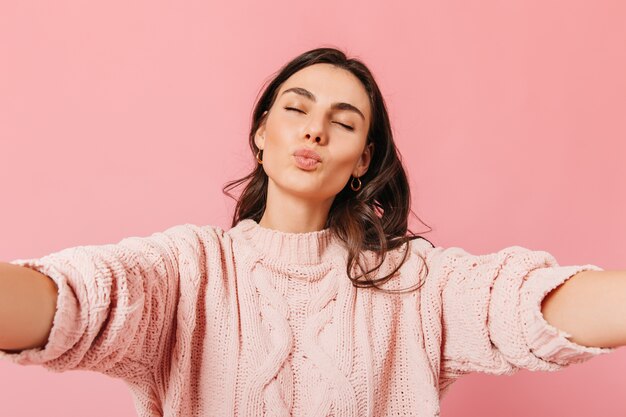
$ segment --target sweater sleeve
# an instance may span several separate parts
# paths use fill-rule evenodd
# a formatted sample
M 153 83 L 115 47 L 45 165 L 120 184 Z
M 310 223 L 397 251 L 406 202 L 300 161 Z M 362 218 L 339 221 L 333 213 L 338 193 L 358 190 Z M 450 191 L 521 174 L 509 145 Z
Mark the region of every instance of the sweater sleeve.
M 42 348 L 35 348 L 18 351 L 0 351 L 0 358 L 22 365 L 40 365 L 54 372 L 61 372 L 69 370 L 89 370 L 103 373 L 113 377 L 131 380 L 150 371 L 163 344 L 162 335 L 165 328 L 173 318 L 173 305 L 176 299 L 179 278 L 175 246 L 177 233 L 181 233 L 182 226 L 174 226 L 163 232 L 158 232 L 146 237 L 127 237 L 114 244 L 80 246 L 69 248 L 38 258 L 12 260 L 10 263 L 31 268 L 49 276 L 57 285 L 58 295 L 52 328 L 46 345 Z
M 609 353 L 616 349 L 584 346 L 569 340 L 569 334 L 551 325 L 545 320 L 541 311 L 541 302 L 548 293 L 582 270 L 603 270 L 595 265 L 560 266 L 552 255 L 544 251 L 534 251 L 518 246 L 511 246 L 494 253 L 483 255 L 473 255 L 458 247 L 446 248 L 434 247 L 427 254 L 427 262 L 440 290 L 442 329 L 442 381 L 447 384 L 461 375 L 474 371 L 495 374 L 511 374 L 520 369 L 535 371 L 555 371 L 571 364 L 580 363 L 598 355 Z

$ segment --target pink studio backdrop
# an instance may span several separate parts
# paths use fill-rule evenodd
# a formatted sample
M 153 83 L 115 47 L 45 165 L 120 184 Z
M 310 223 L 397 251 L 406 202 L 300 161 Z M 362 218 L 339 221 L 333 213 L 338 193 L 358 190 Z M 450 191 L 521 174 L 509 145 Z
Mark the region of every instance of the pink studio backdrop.
M 411 178 L 414 212 L 434 230 L 423 235 L 439 246 L 460 246 L 473 253 L 489 253 L 511 245 L 550 251 L 562 265 L 592 263 L 608 269 L 626 269 L 626 5 L 620 1 L 450 1 L 365 4 L 361 1 L 273 2 L 84 2 L 66 0 L 53 2 L 0 2 L 0 232 L 0 260 L 41 256 L 73 245 L 114 243 L 127 236 L 144 236 L 181 223 L 211 224 L 227 228 L 234 204 L 220 193 L 223 183 L 247 173 L 254 163 L 246 144 L 253 102 L 264 81 L 285 62 L 303 51 L 320 46 L 336 46 L 370 65 L 386 98 L 396 139 Z M 511 377 L 473 374 L 459 380 L 442 403 L 442 416 L 626 416 L 626 354 L 620 351 L 554 373 L 521 371 Z M 0 362 L 0 416 L 134 416 L 133 402 L 124 382 L 93 373 L 77 371 L 55 374 L 38 367 L 23 367 Z M 413 230 L 423 232 L 427 228 L 412 218 Z

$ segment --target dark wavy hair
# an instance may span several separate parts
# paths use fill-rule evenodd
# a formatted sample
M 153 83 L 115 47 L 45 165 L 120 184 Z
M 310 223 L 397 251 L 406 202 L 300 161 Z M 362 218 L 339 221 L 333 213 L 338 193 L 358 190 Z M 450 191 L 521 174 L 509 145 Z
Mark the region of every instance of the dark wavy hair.
M 253 111 L 249 142 L 255 167 L 247 176 L 226 183 L 222 192 L 237 201 L 232 220 L 233 228 L 240 220 L 250 218 L 259 223 L 265 209 L 267 196 L 268 178 L 262 166 L 255 161 L 258 150 L 254 141 L 255 133 L 265 118 L 264 112 L 272 107 L 280 87 L 291 75 L 308 66 L 319 63 L 327 63 L 351 72 L 360 80 L 368 94 L 372 112 L 366 144 L 374 143 L 373 155 L 368 169 L 361 179 L 364 186 L 356 193 L 352 191 L 348 181 L 344 187 L 335 197 L 330 209 L 325 226 L 342 241 L 348 252 L 347 275 L 355 287 L 375 287 L 382 291 L 389 291 L 378 286 L 379 282 L 383 284 L 392 278 L 407 258 L 410 240 L 419 238 L 428 240 L 408 230 L 408 214 L 413 212 L 410 208 L 410 189 L 400 153 L 395 145 L 385 102 L 373 75 L 363 62 L 355 58 L 348 59 L 345 53 L 335 48 L 322 47 L 306 51 L 285 64 L 270 81 L 266 83 Z M 369 277 L 382 266 L 388 251 L 402 246 L 406 246 L 401 262 L 386 276 L 376 279 Z M 360 264 L 362 251 L 375 251 L 380 262 L 370 270 Z M 245 187 L 239 198 L 234 197 L 229 191 L 246 182 Z M 364 273 L 353 278 L 350 273 L 357 265 Z M 419 289 L 420 285 L 410 291 Z

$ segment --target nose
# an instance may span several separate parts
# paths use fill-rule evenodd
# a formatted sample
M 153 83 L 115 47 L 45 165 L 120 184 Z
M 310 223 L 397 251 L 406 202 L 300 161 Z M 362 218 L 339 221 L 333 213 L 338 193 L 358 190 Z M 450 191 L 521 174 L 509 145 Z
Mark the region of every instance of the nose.
M 324 129 L 324 120 L 315 119 L 310 121 L 306 127 L 306 132 L 305 136 L 307 140 L 312 140 L 318 143 L 323 143 L 326 139 L 326 135 Z
M 321 137 L 318 133 L 318 135 L 314 135 L 314 141 L 318 143 L 322 142 L 321 141 Z M 311 139 L 312 135 L 309 133 L 307 133 L 306 136 L 307 139 Z

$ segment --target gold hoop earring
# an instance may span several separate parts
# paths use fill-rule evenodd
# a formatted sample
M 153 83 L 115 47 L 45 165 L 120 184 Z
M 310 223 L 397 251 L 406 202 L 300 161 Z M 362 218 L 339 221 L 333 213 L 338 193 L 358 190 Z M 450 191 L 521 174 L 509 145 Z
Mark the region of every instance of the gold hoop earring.
M 262 159 L 259 158 L 261 150 L 259 148 L 259 150 L 256 155 L 256 158 L 259 164 L 262 164 L 263 163 Z
M 353 177 L 351 181 L 350 186 L 353 191 L 357 191 L 361 189 L 361 180 L 357 177 Z M 355 178 L 358 182 L 358 187 L 357 185 L 355 188 L 354 183 Z

